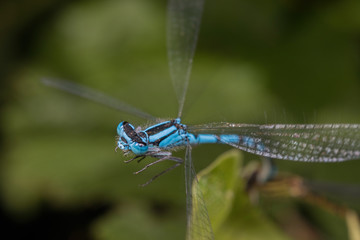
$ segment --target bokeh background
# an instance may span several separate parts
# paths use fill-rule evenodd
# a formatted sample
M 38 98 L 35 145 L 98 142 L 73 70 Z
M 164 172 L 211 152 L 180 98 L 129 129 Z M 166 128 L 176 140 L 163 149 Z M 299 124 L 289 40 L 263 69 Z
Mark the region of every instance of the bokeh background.
M 122 154 L 114 152 L 116 125 L 124 119 L 142 127 L 148 123 L 136 118 L 66 93 L 46 87 L 39 82 L 42 77 L 56 77 L 81 83 L 109 94 L 161 118 L 174 118 L 177 113 L 177 102 L 168 73 L 166 49 L 166 1 L 129 0 L 79 1 L 39 0 L 23 1 L 0 2 L 0 144 L 1 209 L 0 215 L 2 238 L 10 234 L 12 240 L 33 237 L 40 239 L 170 239 L 183 239 L 185 235 L 185 201 L 183 167 L 178 168 L 145 188 L 137 187 L 168 164 L 151 168 L 139 176 L 131 174 L 142 166 L 136 163 L 124 164 Z M 185 107 L 183 121 L 188 124 L 222 121 L 252 123 L 360 123 L 360 2 L 351 0 L 341 1 L 226 0 L 222 1 L 207 0 L 206 4 Z M 297 232 L 310 231 L 312 239 L 347 239 L 346 225 L 343 220 L 296 200 L 278 200 L 266 205 L 266 199 L 260 199 L 262 204 L 255 206 L 274 227 L 291 239 L 299 238 Z M 359 210 L 359 191 L 354 191 L 360 183 L 360 161 L 329 164 L 317 164 L 276 161 L 279 171 L 298 174 L 311 181 L 334 183 L 342 190 L 337 196 L 337 202 Z M 203 169 L 230 146 L 202 146 L 193 150 L 197 170 Z M 280 217 L 293 212 L 301 222 L 308 222 L 306 226 L 294 220 L 295 233 L 289 234 L 281 223 L 285 220 L 291 223 L 293 218 Z M 246 153 L 246 161 L 258 158 Z

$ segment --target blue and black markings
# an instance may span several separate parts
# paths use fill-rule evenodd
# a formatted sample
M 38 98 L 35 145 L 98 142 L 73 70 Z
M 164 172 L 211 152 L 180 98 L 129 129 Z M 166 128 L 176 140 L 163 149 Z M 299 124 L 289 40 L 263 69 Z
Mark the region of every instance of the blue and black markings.
M 157 153 L 162 150 L 170 149 L 176 147 L 184 147 L 188 144 L 192 145 L 205 144 L 216 144 L 214 143 L 244 145 L 250 147 L 257 146 L 253 138 L 249 137 L 240 136 L 233 134 L 223 134 L 219 135 L 211 134 L 194 134 L 186 132 L 186 125 L 181 124 L 180 120 L 178 117 L 177 119 L 160 123 L 150 127 L 140 132 L 136 132 L 133 126 L 127 122 L 121 122 L 118 126 L 118 131 L 119 139 L 116 146 L 121 149 L 131 151 L 137 155 L 151 155 Z M 147 149 L 143 147 L 147 145 Z

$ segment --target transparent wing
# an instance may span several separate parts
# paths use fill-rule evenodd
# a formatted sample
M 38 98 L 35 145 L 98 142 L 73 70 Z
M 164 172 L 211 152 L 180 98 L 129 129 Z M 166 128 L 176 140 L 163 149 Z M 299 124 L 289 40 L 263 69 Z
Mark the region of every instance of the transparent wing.
M 167 47 L 171 79 L 179 102 L 179 112 L 178 117 L 181 117 L 190 75 L 191 71 L 192 62 L 196 45 L 201 18 L 203 8 L 204 0 L 168 0 L 167 21 Z
M 150 120 L 155 120 L 156 118 L 151 115 L 136 108 L 132 106 L 120 101 L 105 94 L 90 88 L 73 82 L 61 80 L 45 78 L 41 80 L 45 85 L 62 90 L 69 93 L 85 98 L 104 105 L 109 107 L 120 111 L 126 113 L 145 119 Z
M 187 240 L 205 240 L 209 240 L 214 239 L 214 237 L 210 221 L 206 207 L 198 181 L 196 177 L 196 173 L 193 166 L 191 152 L 191 146 L 187 145 L 186 151 L 185 162 L 185 173 L 186 195 L 186 200 L 187 222 Z
M 215 123 L 195 126 L 188 126 L 188 132 L 195 134 L 213 134 L 217 135 L 224 134 L 234 134 L 240 137 L 237 142 L 223 141 L 218 140 L 223 143 L 248 152 L 267 157 L 281 159 L 300 161 L 323 162 L 335 162 L 360 158 L 360 125 L 356 124 L 325 124 L 293 125 L 290 124 L 260 125 L 240 124 L 226 123 Z

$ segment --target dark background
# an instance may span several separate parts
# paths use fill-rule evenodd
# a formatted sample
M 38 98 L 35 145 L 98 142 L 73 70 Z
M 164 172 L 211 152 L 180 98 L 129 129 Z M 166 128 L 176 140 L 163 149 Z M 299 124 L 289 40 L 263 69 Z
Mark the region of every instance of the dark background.
M 165 35 L 165 1 L 128 0 L 116 1 L 63 1 L 35 0 L 31 1 L 1 1 L 0 6 L 0 150 L 1 202 L 0 219 L 4 235 L 10 234 L 12 240 L 31 236 L 40 239 L 165 239 L 171 237 L 182 240 L 185 232 L 185 199 L 182 166 L 145 188 L 137 187 L 159 171 L 159 167 L 155 167 L 138 176 L 131 174 L 141 166 L 134 164 L 124 165 L 122 154 L 114 151 L 115 128 L 120 121 L 127 120 L 136 125 L 147 125 L 142 120 L 44 86 L 39 82 L 42 77 L 55 77 L 72 80 L 100 90 L 161 118 L 174 118 L 177 113 L 177 103 L 167 69 Z M 221 121 L 255 123 L 360 123 L 360 64 L 360 1 L 297 1 L 231 0 L 219 1 L 207 0 L 206 4 L 185 107 L 183 121 L 189 124 Z M 336 194 L 340 203 L 358 209 L 359 205 L 349 196 L 343 196 L 344 192 L 359 200 L 358 191 L 352 191 L 360 182 L 360 161 L 329 164 L 317 164 L 276 161 L 279 170 L 298 174 L 313 181 L 347 184 L 351 190 Z M 323 217 L 322 213 L 297 202 L 287 204 L 309 221 L 317 239 L 343 239 L 347 237 L 345 222 L 335 217 Z M 193 150 L 197 169 L 203 168 L 230 147 L 222 146 L 201 146 Z M 268 216 L 275 224 L 279 221 L 270 212 Z M 258 158 L 246 154 L 246 160 Z M 259 208 L 266 213 L 269 208 Z

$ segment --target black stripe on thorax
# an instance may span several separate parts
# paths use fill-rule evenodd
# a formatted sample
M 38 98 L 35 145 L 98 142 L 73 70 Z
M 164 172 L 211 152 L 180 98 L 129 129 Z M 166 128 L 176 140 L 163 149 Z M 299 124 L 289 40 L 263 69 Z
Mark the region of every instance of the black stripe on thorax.
M 153 143 L 155 146 L 159 146 L 159 145 L 161 142 L 162 141 L 172 135 L 177 132 L 177 129 L 164 136 L 153 142 Z
M 138 135 L 133 128 L 133 126 L 132 128 L 128 122 L 124 122 L 123 125 L 124 131 L 127 135 L 130 138 L 135 142 L 144 144 L 145 145 L 146 145 Z
M 171 121 L 166 123 L 165 123 L 149 129 L 146 131 L 149 137 L 150 136 L 151 136 L 156 134 L 170 127 L 175 125 L 174 122 L 174 120 Z

